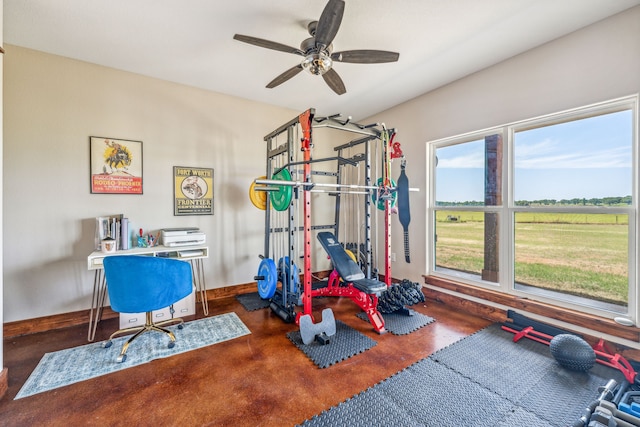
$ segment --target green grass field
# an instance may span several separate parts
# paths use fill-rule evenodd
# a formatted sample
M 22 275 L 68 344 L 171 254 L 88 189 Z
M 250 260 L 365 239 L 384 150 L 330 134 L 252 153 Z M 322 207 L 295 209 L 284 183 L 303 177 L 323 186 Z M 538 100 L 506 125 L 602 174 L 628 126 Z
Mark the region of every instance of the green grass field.
M 601 214 L 560 214 L 527 212 L 516 214 L 515 237 L 515 279 L 517 283 L 553 290 L 572 295 L 578 295 L 610 303 L 626 305 L 628 290 L 628 219 L 627 215 Z M 436 248 L 436 262 L 437 266 L 481 275 L 484 263 L 484 212 L 438 211 L 436 218 L 437 243 Z
M 628 216 L 617 214 L 564 214 L 554 213 L 518 212 L 517 223 L 553 223 L 582 224 L 605 224 L 628 225 Z M 484 212 L 454 211 L 436 211 L 436 222 L 452 222 L 447 219 L 449 216 L 458 218 L 458 222 L 484 222 Z

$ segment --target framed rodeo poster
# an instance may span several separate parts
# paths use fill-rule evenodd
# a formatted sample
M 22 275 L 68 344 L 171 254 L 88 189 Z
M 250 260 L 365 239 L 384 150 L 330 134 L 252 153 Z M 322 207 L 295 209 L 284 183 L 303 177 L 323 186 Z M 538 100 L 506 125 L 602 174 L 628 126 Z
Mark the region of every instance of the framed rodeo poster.
M 214 173 L 212 168 L 202 168 L 174 166 L 174 216 L 189 215 L 213 215 L 213 200 L 214 194 L 213 183 Z
M 142 141 L 127 140 L 90 136 L 90 175 L 91 193 L 96 194 L 143 194 L 143 173 L 142 150 Z

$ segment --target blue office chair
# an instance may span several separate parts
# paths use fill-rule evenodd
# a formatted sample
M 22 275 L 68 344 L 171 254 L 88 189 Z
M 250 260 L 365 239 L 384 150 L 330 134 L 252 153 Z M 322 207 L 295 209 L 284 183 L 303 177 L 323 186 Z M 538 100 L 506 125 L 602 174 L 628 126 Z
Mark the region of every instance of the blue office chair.
M 172 348 L 175 344 L 175 338 L 174 333 L 160 326 L 176 322 L 181 330 L 184 322 L 181 318 L 174 318 L 157 323 L 153 322 L 152 311 L 161 309 L 171 306 L 171 312 L 173 316 L 173 304 L 189 295 L 192 291 L 193 286 L 191 265 L 187 262 L 174 259 L 135 255 L 115 255 L 104 258 L 103 265 L 111 307 L 115 311 L 121 313 L 146 313 L 145 325 L 121 329 L 113 333 L 102 346 L 106 348 L 111 346 L 113 337 L 120 334 L 136 332 L 123 346 L 117 361 L 123 363 L 126 359 L 126 352 L 130 344 L 143 333 L 150 331 L 162 332 L 168 335 L 170 339 L 168 347 Z

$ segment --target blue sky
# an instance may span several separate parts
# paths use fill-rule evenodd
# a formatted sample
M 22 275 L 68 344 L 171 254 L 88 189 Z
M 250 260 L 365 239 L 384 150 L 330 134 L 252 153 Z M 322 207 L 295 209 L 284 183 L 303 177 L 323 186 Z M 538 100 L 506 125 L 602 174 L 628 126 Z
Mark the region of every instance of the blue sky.
M 630 195 L 632 180 L 632 110 L 619 112 L 515 133 L 515 149 L 514 196 L 516 200 L 595 198 Z M 439 148 L 437 152 L 438 160 L 436 183 L 436 197 L 438 201 L 458 202 L 484 200 L 484 141 L 480 140 L 453 146 Z

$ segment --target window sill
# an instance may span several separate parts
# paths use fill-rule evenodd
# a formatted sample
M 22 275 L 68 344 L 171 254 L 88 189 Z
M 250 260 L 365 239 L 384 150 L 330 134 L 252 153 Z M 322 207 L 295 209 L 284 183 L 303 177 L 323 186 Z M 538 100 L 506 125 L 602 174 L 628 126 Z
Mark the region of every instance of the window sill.
M 640 329 L 636 327 L 621 326 L 612 320 L 568 309 L 486 289 L 475 286 L 425 275 L 424 279 L 427 286 L 424 290 L 427 297 L 434 299 L 470 312 L 493 321 L 506 321 L 506 311 L 487 305 L 463 299 L 467 296 L 508 307 L 515 310 L 538 315 L 553 319 L 634 342 L 640 344 Z M 460 294 L 459 297 L 439 291 L 438 288 Z

